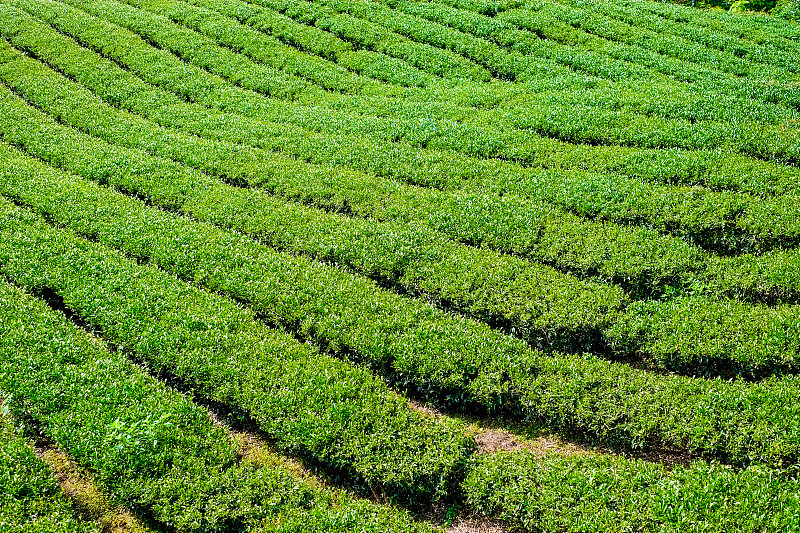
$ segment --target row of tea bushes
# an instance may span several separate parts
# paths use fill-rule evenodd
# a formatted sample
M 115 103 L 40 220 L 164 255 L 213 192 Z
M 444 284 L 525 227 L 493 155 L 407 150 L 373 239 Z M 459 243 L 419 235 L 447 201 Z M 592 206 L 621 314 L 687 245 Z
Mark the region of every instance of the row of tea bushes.
M 800 528 L 800 504 L 797 481 L 783 479 L 766 469 L 756 468 L 737 470 L 719 465 L 695 462 L 689 466 L 675 465 L 670 468 L 641 461 L 623 460 L 617 457 L 540 455 L 532 452 L 502 452 L 496 454 L 477 456 L 463 486 L 467 507 L 505 521 L 508 525 L 526 530 L 569 532 L 637 531 L 642 532 L 740 532 L 793 531 Z
M 503 411 L 582 433 L 607 444 L 645 446 L 663 442 L 713 455 L 718 454 L 735 463 L 763 462 L 789 468 L 795 456 L 792 404 L 781 399 L 796 392 L 791 378 L 752 385 L 661 376 L 591 357 L 540 354 L 509 338 L 476 331 L 454 336 L 455 329 L 448 327 L 446 336 L 443 323 L 425 335 L 425 329 L 406 330 L 414 338 L 405 343 L 405 336 L 396 340 L 393 349 L 362 353 L 365 363 L 387 370 L 395 382 L 427 394 L 438 402 L 461 408 L 476 404 L 490 411 Z M 426 355 L 434 342 L 445 344 L 446 357 Z M 362 318 L 374 325 L 377 314 Z
M 239 458 L 232 438 L 221 428 L 214 426 L 207 412 L 126 361 L 121 351 L 113 351 L 68 321 L 63 314 L 52 311 L 45 303 L 4 282 L 0 286 L 0 350 L 2 354 L 0 389 L 9 396 L 6 405 L 13 414 L 29 421 L 82 466 L 92 471 L 97 482 L 113 499 L 151 517 L 176 532 L 283 531 L 347 531 L 356 526 L 365 531 L 431 531 L 427 527 L 413 523 L 404 512 L 326 492 L 277 468 L 260 468 Z M 3 202 L 3 226 L 35 224 L 29 215 Z M 36 529 L 34 524 L 28 531 L 84 531 L 92 529 Z M 32 477 L 25 480 L 50 492 L 50 486 Z M 41 476 L 41 466 L 31 470 Z
M 230 299 L 206 293 L 151 266 L 143 266 L 106 247 L 77 238 L 73 233 L 56 229 L 6 202 L 0 248 L 4 274 L 30 291 L 52 291 L 70 311 L 102 333 L 103 337 L 158 371 L 174 376 L 197 394 L 247 414 L 282 448 L 298 453 L 332 470 L 332 476 L 344 476 L 353 483 L 400 501 L 429 500 L 446 494 L 453 474 L 471 448 L 459 425 L 427 418 L 409 409 L 407 401 L 392 393 L 382 381 L 348 363 L 321 354 L 285 333 L 271 330 Z
M 51 533 L 55 531 L 66 533 L 100 533 L 99 525 L 78 517 L 67 498 L 56 483 L 51 472 L 46 463 L 36 456 L 34 450 L 27 441 L 12 428 L 8 420 L 1 420 L 0 425 L 0 530 L 9 533 Z M 5 311 L 3 304 L 3 291 L 0 287 L 0 310 Z M 6 340 L 0 335 L 0 342 Z M 3 371 L 8 371 L 4 364 Z M 4 409 L 10 408 L 5 404 Z

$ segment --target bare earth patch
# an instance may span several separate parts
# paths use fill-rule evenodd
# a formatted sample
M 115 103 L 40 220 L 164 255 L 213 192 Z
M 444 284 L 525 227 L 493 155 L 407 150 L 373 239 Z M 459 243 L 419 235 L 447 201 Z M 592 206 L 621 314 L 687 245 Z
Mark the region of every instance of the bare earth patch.
M 550 435 L 537 437 L 530 440 L 523 440 L 509 431 L 493 429 L 482 429 L 474 436 L 478 453 L 495 453 L 501 451 L 529 450 L 540 455 L 547 453 L 556 453 L 567 456 L 580 455 L 596 455 L 595 451 L 575 444 L 562 441 L 556 437 Z
M 445 528 L 446 533 L 507 533 L 508 531 L 500 523 L 485 519 L 460 519 L 450 526 Z
M 634 459 L 640 459 L 648 462 L 657 463 L 663 465 L 666 470 L 671 470 L 677 466 L 689 466 L 692 461 L 698 457 L 683 450 L 676 450 L 664 448 L 656 448 L 643 451 L 639 451 L 635 453 L 628 454 L 627 456 Z
M 453 518 L 449 516 L 447 505 L 441 502 L 436 502 L 427 511 L 417 516 L 417 520 L 423 520 L 443 529 L 447 533 L 510 533 L 510 530 L 504 526 L 501 522 L 483 517 L 457 517 Z
M 442 416 L 442 412 L 439 410 L 414 400 L 409 400 L 409 405 L 411 409 L 420 413 L 426 416 L 433 417 L 438 417 Z

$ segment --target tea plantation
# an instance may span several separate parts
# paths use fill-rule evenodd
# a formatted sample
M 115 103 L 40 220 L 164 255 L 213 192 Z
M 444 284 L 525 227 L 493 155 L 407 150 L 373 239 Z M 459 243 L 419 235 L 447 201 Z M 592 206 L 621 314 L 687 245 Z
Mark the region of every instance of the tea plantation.
M 800 24 L 800 4 L 740 5 L 731 12 L 640 0 L 0 0 L 0 532 L 50 533 L 439 532 L 800 532 Z

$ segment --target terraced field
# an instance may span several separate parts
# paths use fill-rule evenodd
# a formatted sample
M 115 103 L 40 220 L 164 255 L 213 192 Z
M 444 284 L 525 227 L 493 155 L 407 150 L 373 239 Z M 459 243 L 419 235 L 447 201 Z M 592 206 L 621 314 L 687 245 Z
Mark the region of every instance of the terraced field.
M 0 0 L 0 532 L 513 532 L 800 532 L 800 25 L 767 15 L 735 15 L 638 0 Z

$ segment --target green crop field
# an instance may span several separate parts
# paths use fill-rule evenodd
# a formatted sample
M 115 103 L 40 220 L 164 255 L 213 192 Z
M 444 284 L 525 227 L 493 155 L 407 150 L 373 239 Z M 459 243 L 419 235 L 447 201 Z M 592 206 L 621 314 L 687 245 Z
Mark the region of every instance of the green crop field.
M 483 532 L 800 532 L 800 24 L 800 1 L 699 2 L 717 9 L 639 0 L 0 0 L 0 533 Z

